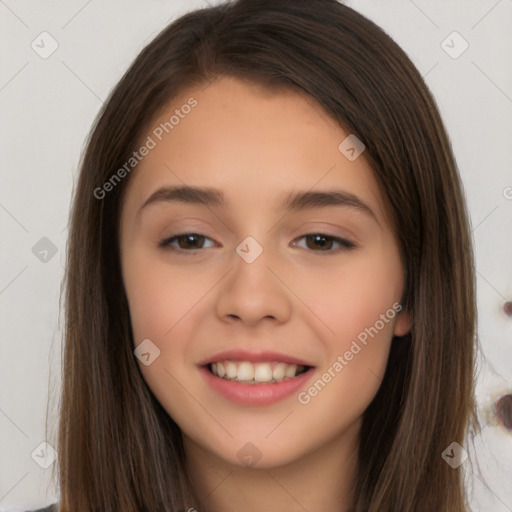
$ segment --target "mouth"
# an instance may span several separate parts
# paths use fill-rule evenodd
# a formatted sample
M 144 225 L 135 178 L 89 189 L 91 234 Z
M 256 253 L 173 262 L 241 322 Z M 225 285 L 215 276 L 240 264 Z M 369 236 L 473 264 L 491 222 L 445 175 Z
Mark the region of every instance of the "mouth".
M 271 352 L 256 352 L 234 350 L 220 353 L 198 364 L 200 372 L 209 388 L 219 395 L 240 406 L 248 407 L 269 406 L 291 397 L 298 393 L 315 375 L 315 367 L 302 360 L 282 354 Z
M 235 360 L 222 360 L 204 365 L 207 370 L 213 375 L 222 379 L 235 382 L 251 385 L 277 383 L 296 378 L 312 369 L 314 367 L 307 365 L 290 364 L 283 362 L 272 361 L 264 362 L 239 361 Z

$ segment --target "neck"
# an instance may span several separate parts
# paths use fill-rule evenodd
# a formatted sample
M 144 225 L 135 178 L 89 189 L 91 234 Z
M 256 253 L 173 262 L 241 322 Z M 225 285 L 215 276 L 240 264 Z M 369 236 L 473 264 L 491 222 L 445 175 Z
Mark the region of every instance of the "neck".
M 184 435 L 185 451 L 196 492 L 200 500 L 201 509 L 196 512 L 227 512 L 244 510 L 244 512 L 306 512 L 346 512 L 349 508 L 350 493 L 354 485 L 357 460 L 358 436 L 361 423 L 357 422 L 336 438 L 314 451 L 306 454 L 284 465 L 261 468 L 250 468 L 232 464 L 200 446 Z

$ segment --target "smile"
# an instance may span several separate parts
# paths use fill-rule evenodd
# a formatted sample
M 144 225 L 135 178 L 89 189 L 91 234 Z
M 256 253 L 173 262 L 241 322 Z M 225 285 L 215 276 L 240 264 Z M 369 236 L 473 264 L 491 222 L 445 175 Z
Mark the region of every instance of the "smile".
M 296 358 L 270 352 L 251 353 L 246 351 L 228 351 L 210 358 L 199 363 L 198 368 L 209 389 L 224 398 L 235 404 L 246 407 L 267 406 L 293 396 L 306 387 L 307 383 L 315 374 L 315 367 L 308 364 L 304 361 Z
M 302 365 L 290 364 L 279 362 L 264 362 L 254 363 L 247 361 L 232 361 L 226 360 L 209 364 L 207 367 L 212 374 L 226 380 L 245 383 L 254 385 L 260 383 L 275 383 L 294 378 L 306 372 L 310 367 Z

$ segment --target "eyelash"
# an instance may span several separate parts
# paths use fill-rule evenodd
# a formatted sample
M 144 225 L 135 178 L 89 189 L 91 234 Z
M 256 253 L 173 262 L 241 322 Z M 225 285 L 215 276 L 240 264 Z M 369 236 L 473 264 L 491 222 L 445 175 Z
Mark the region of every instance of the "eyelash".
M 311 251 L 322 253 L 325 255 L 332 255 L 337 254 L 343 251 L 348 251 L 356 248 L 356 245 L 348 240 L 323 233 L 319 232 L 304 234 L 298 238 L 299 240 L 306 237 L 319 236 L 328 239 L 340 244 L 340 247 L 334 250 L 327 250 Z M 162 240 L 157 244 L 159 248 L 168 249 L 179 252 L 194 252 L 202 249 L 184 249 L 171 246 L 170 244 L 182 237 L 191 236 L 197 236 L 212 240 L 210 238 L 195 232 L 187 232 L 178 234 L 177 234 Z

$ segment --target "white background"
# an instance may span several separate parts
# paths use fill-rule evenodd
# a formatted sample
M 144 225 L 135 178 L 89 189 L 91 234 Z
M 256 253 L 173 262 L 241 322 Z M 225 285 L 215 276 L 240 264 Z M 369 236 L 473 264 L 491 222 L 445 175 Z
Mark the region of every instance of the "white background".
M 82 146 L 93 120 L 109 92 L 138 53 L 167 23 L 186 11 L 207 5 L 206 1 L 116 0 L 28 1 L 0 0 L 0 132 L 1 144 L 0 230 L 1 240 L 0 301 L 1 352 L 0 363 L 0 510 L 22 510 L 48 505 L 58 497 L 49 478 L 51 469 L 42 469 L 30 456 L 46 438 L 45 421 L 50 396 L 49 425 L 54 424 L 60 381 L 60 351 L 63 317 L 59 299 L 65 261 L 69 204 Z M 477 439 L 477 456 L 482 473 L 464 463 L 474 490 L 474 511 L 512 512 L 512 436 L 484 416 L 496 396 L 512 389 L 512 319 L 503 314 L 503 302 L 512 299 L 512 154 L 512 31 L 512 0 L 354 0 L 346 3 L 379 24 L 400 44 L 424 76 L 437 101 L 450 136 L 470 208 L 477 263 L 479 333 L 482 351 L 477 391 L 484 427 Z M 40 34 L 46 30 L 58 43 L 57 51 L 44 60 L 31 47 L 32 40 L 42 46 Z M 44 263 L 31 249 L 45 236 L 56 246 L 57 253 Z M 450 57 L 441 44 L 457 53 L 464 47 L 453 31 L 457 31 L 470 46 L 457 58 Z

